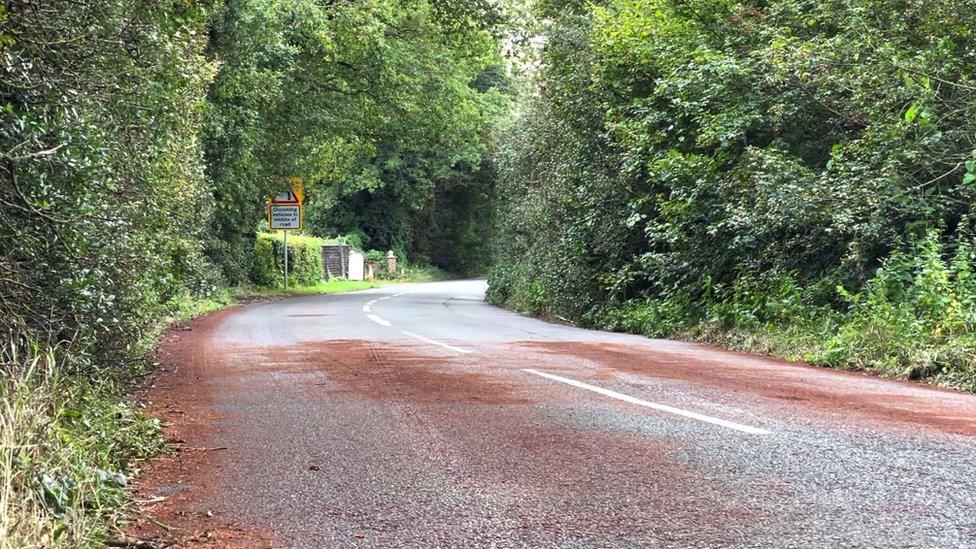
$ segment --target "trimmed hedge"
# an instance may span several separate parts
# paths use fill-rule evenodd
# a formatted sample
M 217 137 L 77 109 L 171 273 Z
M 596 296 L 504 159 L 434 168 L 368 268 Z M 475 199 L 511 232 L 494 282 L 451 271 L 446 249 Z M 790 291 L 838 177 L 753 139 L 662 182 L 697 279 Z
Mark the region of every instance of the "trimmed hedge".
M 289 281 L 292 286 L 315 286 L 324 279 L 324 271 L 322 253 L 323 239 L 304 236 L 290 235 L 288 240 L 289 254 Z M 260 286 L 279 288 L 284 286 L 283 272 L 284 252 L 283 234 L 274 233 L 258 233 L 256 241 L 255 252 L 250 275 L 252 282 Z

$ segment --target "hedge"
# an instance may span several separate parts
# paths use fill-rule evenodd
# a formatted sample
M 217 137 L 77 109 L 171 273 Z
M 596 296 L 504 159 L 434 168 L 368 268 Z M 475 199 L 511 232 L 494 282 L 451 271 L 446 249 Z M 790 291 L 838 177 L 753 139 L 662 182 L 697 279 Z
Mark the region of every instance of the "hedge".
M 323 240 L 313 237 L 290 235 L 288 240 L 289 256 L 289 283 L 298 286 L 313 286 L 321 282 L 324 277 L 322 250 Z M 283 287 L 284 283 L 283 277 L 284 245 L 282 234 L 272 233 L 258 233 L 256 241 L 255 252 L 250 275 L 252 282 L 260 286 L 271 287 Z

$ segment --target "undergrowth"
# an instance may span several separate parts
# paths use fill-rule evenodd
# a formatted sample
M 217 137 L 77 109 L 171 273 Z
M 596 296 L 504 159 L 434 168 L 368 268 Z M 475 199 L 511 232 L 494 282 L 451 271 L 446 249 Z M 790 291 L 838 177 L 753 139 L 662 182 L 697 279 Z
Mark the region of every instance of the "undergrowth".
M 142 413 L 131 399 L 131 391 L 153 367 L 148 354 L 164 328 L 172 323 L 187 320 L 232 305 L 238 297 L 234 291 L 223 289 L 206 298 L 180 293 L 164 305 L 165 313 L 140 341 L 132 345 L 131 358 L 124 364 L 92 364 L 90 354 L 80 353 L 68 342 L 49 344 L 10 332 L 0 343 L 0 549 L 31 547 L 75 547 L 100 546 L 117 535 L 130 510 L 126 486 L 142 462 L 158 455 L 164 448 L 159 420 Z
M 630 300 L 595 309 L 586 318 L 587 323 L 598 327 L 643 334 L 653 337 L 672 337 L 711 342 L 730 348 L 775 355 L 828 367 L 869 371 L 892 377 L 920 379 L 968 391 L 976 391 L 976 277 L 971 269 L 975 259 L 972 245 L 964 241 L 948 254 L 936 231 L 931 231 L 908 251 L 894 251 L 860 292 L 854 293 L 839 286 L 834 289 L 842 307 L 817 306 L 810 303 L 822 288 L 801 288 L 788 277 L 757 277 L 756 282 L 717 292 L 697 302 L 685 294 L 665 299 Z
M 11 338 L 0 347 L 0 548 L 97 546 L 110 536 L 123 519 L 128 498 L 125 487 L 137 461 L 153 457 L 162 448 L 159 422 L 139 412 L 128 401 L 122 382 L 100 373 L 72 371 L 69 349 L 57 346 L 44 347 L 35 342 Z

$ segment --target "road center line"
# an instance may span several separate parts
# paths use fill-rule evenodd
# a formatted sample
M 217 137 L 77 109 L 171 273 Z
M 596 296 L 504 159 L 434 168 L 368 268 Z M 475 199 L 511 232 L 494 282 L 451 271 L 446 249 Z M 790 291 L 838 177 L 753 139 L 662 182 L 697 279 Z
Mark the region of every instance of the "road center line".
M 633 404 L 681 416 L 716 425 L 751 434 L 762 435 L 769 435 L 773 432 L 763 429 L 745 425 L 701 414 L 643 400 L 610 390 L 575 380 L 531 369 L 522 369 L 526 372 L 538 376 L 590 391 Z
M 372 305 L 380 301 L 390 299 L 404 295 L 403 293 L 396 294 L 373 300 L 366 303 L 362 308 L 367 317 L 374 322 L 385 327 L 390 327 L 392 324 L 388 321 L 372 313 Z M 401 331 L 403 334 L 429 344 L 435 345 L 458 353 L 465 354 L 471 353 L 472 351 L 464 349 L 458 347 L 433 340 L 412 332 L 406 331 Z
M 401 331 L 403 334 L 427 343 L 439 346 L 449 350 L 463 354 L 470 354 L 472 351 L 464 349 L 430 339 L 420 335 L 407 331 Z
M 372 300 L 363 305 L 362 310 L 370 320 L 382 326 L 387 327 L 391 326 L 391 323 L 372 313 L 371 306 L 377 302 L 405 295 L 402 293 L 396 294 Z
M 371 313 L 366 315 L 369 319 L 378 324 L 382 326 L 387 327 L 391 326 L 390 322 L 383 319 L 374 314 Z
M 404 293 L 400 293 L 396 294 L 380 298 L 367 302 L 365 306 L 367 307 L 372 305 L 380 301 L 382 301 L 390 299 L 404 295 Z

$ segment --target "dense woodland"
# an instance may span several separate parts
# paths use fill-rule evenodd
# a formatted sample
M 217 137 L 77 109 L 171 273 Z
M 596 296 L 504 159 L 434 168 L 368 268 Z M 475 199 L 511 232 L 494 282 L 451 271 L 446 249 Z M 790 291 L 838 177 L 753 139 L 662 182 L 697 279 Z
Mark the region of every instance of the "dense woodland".
M 148 351 L 164 323 L 231 287 L 272 282 L 254 275 L 255 261 L 273 265 L 274 246 L 259 238 L 266 198 L 294 175 L 306 181 L 308 236 L 343 238 L 362 249 L 395 250 L 407 261 L 462 275 L 489 273 L 489 299 L 525 312 L 602 328 L 709 341 L 840 367 L 861 368 L 976 390 L 976 218 L 976 7 L 970 0 L 635 0 L 502 2 L 469 0 L 7 0 L 0 7 L 0 303 L 0 544 L 86 545 L 109 537 L 122 515 L 132 460 L 159 451 L 158 424 L 135 411 L 125 395 L 151 368 Z

